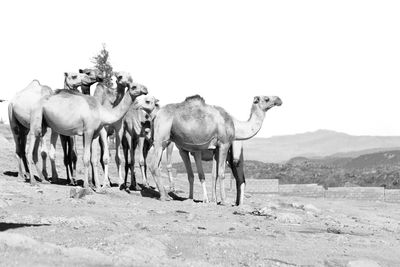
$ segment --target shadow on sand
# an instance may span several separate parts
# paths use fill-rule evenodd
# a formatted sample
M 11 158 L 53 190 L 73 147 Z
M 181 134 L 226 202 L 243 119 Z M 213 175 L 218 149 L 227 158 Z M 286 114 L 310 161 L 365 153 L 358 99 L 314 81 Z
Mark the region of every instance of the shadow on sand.
M 3 175 L 14 177 L 18 177 L 18 172 L 8 171 L 6 171 L 2 173 L 5 174 Z
M 26 227 L 33 227 L 46 226 L 50 226 L 50 224 L 38 224 L 20 223 L 12 223 L 0 222 L 0 232 L 5 231 L 11 229 Z

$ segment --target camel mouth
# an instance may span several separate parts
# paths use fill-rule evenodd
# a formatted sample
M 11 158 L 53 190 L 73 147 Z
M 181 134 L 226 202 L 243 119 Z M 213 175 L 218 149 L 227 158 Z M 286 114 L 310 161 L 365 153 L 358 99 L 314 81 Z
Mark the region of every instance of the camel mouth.
M 279 98 L 275 99 L 274 103 L 276 107 L 277 106 L 281 106 L 282 104 L 282 100 L 278 97 Z

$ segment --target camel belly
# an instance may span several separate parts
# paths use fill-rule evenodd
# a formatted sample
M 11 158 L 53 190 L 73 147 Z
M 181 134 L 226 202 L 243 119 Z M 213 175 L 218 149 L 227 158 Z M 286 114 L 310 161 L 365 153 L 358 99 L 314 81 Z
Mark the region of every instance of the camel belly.
M 86 112 L 90 112 L 84 107 L 86 106 L 77 104 L 74 108 L 67 102 L 54 102 L 50 101 L 44 105 L 43 110 L 43 116 L 47 125 L 55 131 L 60 134 L 69 136 L 74 135 L 82 135 L 86 129 L 85 120 L 84 120 Z

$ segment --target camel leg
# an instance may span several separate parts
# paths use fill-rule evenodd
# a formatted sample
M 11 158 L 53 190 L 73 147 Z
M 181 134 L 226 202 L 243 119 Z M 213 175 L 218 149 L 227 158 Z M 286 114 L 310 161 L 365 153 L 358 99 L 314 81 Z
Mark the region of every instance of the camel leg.
M 202 157 L 201 152 L 195 152 L 194 156 L 197 169 L 200 181 L 202 186 L 203 194 L 203 203 L 207 203 L 209 202 L 207 194 L 204 171 L 202 167 Z
M 18 164 L 19 172 L 20 177 L 24 180 L 28 178 L 26 173 L 29 173 L 29 167 L 27 166 L 26 159 L 25 151 L 27 135 L 26 134 L 22 134 L 16 135 L 13 131 L 14 142 L 15 140 L 16 149 L 15 153 Z
M 28 163 L 25 151 L 26 150 L 27 138 L 27 134 L 23 134 L 20 138 L 20 142 L 21 156 L 22 162 L 25 169 L 26 173 L 29 173 L 29 170 Z M 26 174 L 25 175 L 26 177 Z
M 146 166 L 145 157 L 144 153 L 148 154 L 145 152 L 144 151 L 144 144 L 145 138 L 143 137 L 139 137 L 138 143 L 137 145 L 137 149 L 139 152 L 139 164 L 141 171 L 142 177 L 142 181 L 145 186 L 149 186 L 146 173 Z
M 110 155 L 109 154 L 109 150 L 107 138 L 107 133 L 104 127 L 100 130 L 100 138 L 102 145 L 101 155 L 104 174 L 103 183 L 102 187 L 111 187 L 109 177 L 109 159 Z
M 28 178 L 26 174 L 29 173 L 28 163 L 27 165 L 25 153 L 26 141 L 28 129 L 25 130 L 23 126 L 19 124 L 15 117 L 13 113 L 12 107 L 11 103 L 8 108 L 8 112 L 11 131 L 14 139 L 15 145 L 15 154 L 17 161 L 18 165 L 19 175 L 24 180 Z M 23 166 L 21 165 L 25 165 L 25 171 L 23 171 Z M 22 161 L 25 156 L 25 162 Z
M 216 152 L 215 154 L 212 161 L 212 167 L 211 184 L 211 192 L 212 190 L 211 202 L 217 202 L 216 193 L 216 187 L 217 171 L 218 165 L 217 167 L 217 162 L 218 156 Z
M 28 154 L 29 159 L 28 161 L 30 172 L 30 181 L 31 185 L 35 185 L 36 181 L 34 177 L 32 169 L 32 165 L 34 165 L 35 166 L 40 179 L 42 180 L 44 179 L 40 169 L 38 165 L 37 166 L 38 160 L 38 149 L 40 142 L 40 136 L 36 136 L 33 131 L 31 131 L 30 136 L 30 142 Z
M 83 159 L 84 167 L 83 188 L 87 188 L 89 187 L 88 180 L 89 169 L 91 152 L 91 144 L 93 137 L 93 132 L 85 132 L 84 135 L 83 145 L 84 149 Z
M 121 185 L 123 185 L 123 179 L 121 161 L 121 155 L 120 150 L 121 142 L 124 132 L 122 125 L 121 127 L 117 127 L 119 128 L 115 130 L 115 160 L 117 168 L 118 174 L 118 182 L 121 189 Z
M 193 190 L 194 186 L 194 176 L 189 155 L 189 152 L 185 151 L 186 150 L 179 149 L 179 153 L 184 163 L 187 173 L 189 184 L 189 199 L 193 199 L 193 194 L 194 194 Z
M 41 148 L 40 152 L 42 159 L 42 173 L 44 177 L 47 181 L 48 177 L 47 168 L 47 145 L 46 135 L 44 135 L 41 139 L 40 146 L 41 144 Z
M 135 173 L 134 169 L 135 167 L 135 152 L 138 147 L 138 143 L 135 137 L 130 137 L 132 138 L 127 138 L 130 149 L 130 165 L 131 179 L 131 183 L 129 189 L 135 191 L 137 191 L 138 190 L 137 185 Z M 130 143 L 129 140 L 129 139 L 130 139 Z
M 218 162 L 217 175 L 217 179 L 219 179 L 220 184 L 221 204 L 222 205 L 226 205 L 225 184 L 224 186 L 225 172 L 227 154 L 230 146 L 230 144 L 223 144 L 219 146 L 218 153 Z
M 63 160 L 66 171 L 67 179 L 67 181 L 70 181 L 69 165 L 70 165 L 68 153 L 68 140 L 70 137 L 68 136 L 60 135 L 60 141 L 62 146 L 63 152 Z M 55 162 L 54 163 L 55 165 Z
M 240 141 L 239 145 L 235 145 L 236 141 L 234 141 L 232 146 L 228 152 L 227 159 L 229 163 L 231 170 L 236 182 L 236 188 L 237 192 L 236 201 L 236 205 L 241 205 L 243 204 L 244 196 L 245 178 L 244 173 L 244 165 L 243 150 Z
M 167 167 L 168 176 L 170 184 L 170 191 L 175 191 L 174 180 L 172 172 L 172 156 L 174 144 L 172 143 L 171 143 L 167 146 L 166 157 L 167 163 L 166 167 Z
M 77 138 L 76 136 L 72 136 L 70 139 L 71 145 L 70 143 L 69 151 L 70 165 L 71 181 L 74 181 L 76 176 L 76 172 L 77 156 L 76 138 Z
M 147 185 L 150 185 L 148 184 L 147 169 L 147 160 L 149 153 L 150 150 L 152 145 L 149 141 L 145 141 L 144 144 L 143 152 L 144 160 L 144 170 L 146 177 L 147 181 Z
M 52 174 L 52 180 L 53 182 L 58 180 L 58 175 L 56 169 L 55 155 L 56 153 L 56 145 L 59 134 L 53 130 L 51 132 L 50 145 L 50 149 L 49 154 L 51 166 Z
M 129 154 L 130 148 L 128 140 L 125 134 L 121 140 L 125 162 L 125 173 L 124 180 L 119 182 L 119 184 L 120 190 L 125 189 L 126 185 L 127 178 L 129 171 L 130 168 L 129 163 Z
M 150 154 L 149 152 L 150 158 L 150 163 L 149 167 L 153 177 L 155 183 L 158 190 L 160 194 L 160 200 L 162 201 L 169 200 L 168 194 L 166 191 L 159 178 L 161 177 L 160 169 L 160 165 L 162 157 L 162 155 L 164 147 L 163 147 L 162 143 L 154 142 L 154 149 L 150 150 Z
M 93 178 L 95 182 L 96 186 L 96 191 L 99 192 L 100 192 L 101 188 L 100 179 L 99 181 L 98 166 L 99 161 L 98 154 L 98 148 L 99 136 L 98 136 L 94 138 L 93 137 L 91 144 L 91 152 L 90 159 L 91 165 L 93 169 Z

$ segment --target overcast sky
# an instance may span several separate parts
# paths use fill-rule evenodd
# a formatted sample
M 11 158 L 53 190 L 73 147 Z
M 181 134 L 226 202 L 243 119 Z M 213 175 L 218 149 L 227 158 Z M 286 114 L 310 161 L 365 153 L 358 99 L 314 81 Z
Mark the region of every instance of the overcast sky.
M 101 43 L 106 43 L 114 69 L 130 72 L 135 80 L 147 86 L 150 93 L 160 99 L 162 104 L 182 101 L 188 95 L 201 94 L 208 103 L 221 106 L 238 119 L 248 120 L 252 98 L 257 95 L 279 95 L 283 101 L 283 105 L 268 112 L 259 137 L 296 133 L 321 129 L 330 129 L 358 135 L 400 135 L 400 1 L 298 1 L 187 1 L 34 1 L 0 1 L 0 67 L 2 84 L 0 98 L 9 99 L 34 79 L 53 88 L 61 88 L 63 84 L 63 73 L 93 66 L 89 60 L 101 49 Z

